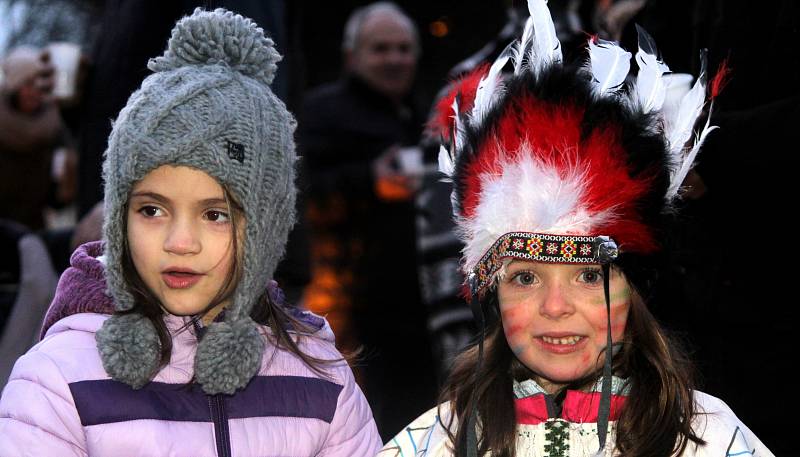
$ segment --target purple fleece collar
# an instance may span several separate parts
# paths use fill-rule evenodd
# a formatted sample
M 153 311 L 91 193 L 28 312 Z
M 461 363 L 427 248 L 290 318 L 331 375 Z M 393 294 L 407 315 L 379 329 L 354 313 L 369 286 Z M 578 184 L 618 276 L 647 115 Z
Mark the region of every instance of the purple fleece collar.
M 47 331 L 54 323 L 63 318 L 75 314 L 89 312 L 89 313 L 114 314 L 113 298 L 106 294 L 106 287 L 103 264 L 96 258 L 103 254 L 103 244 L 100 240 L 84 244 L 77 248 L 70 258 L 70 267 L 64 272 L 59 280 L 54 299 L 46 314 L 40 334 L 40 338 L 44 337 Z

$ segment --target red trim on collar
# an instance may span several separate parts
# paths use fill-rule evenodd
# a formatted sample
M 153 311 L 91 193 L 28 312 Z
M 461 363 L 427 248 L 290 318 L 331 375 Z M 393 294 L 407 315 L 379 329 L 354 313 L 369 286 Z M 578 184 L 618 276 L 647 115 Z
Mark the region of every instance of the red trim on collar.
M 588 393 L 577 391 L 568 391 L 562 407 L 561 419 L 574 423 L 592 423 L 597 422 L 598 410 L 601 394 L 597 392 Z M 544 394 L 538 394 L 515 400 L 516 419 L 518 424 L 535 425 L 550 420 Z M 609 421 L 616 421 L 619 417 L 625 403 L 626 397 L 619 395 L 612 395 Z
M 544 394 L 537 394 L 532 396 L 519 399 L 515 399 L 516 420 L 518 424 L 522 424 L 535 425 L 544 422 L 548 419 L 548 413 Z

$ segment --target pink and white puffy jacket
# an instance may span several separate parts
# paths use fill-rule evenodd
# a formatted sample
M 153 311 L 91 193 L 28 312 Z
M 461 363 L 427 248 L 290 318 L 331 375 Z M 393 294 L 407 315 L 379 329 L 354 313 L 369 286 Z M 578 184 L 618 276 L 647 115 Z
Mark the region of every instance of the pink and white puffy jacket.
M 170 361 L 149 384 L 138 390 L 111 379 L 103 369 L 93 336 L 109 314 L 84 312 L 93 308 L 100 312 L 112 309 L 110 299 L 103 294 L 102 264 L 95 258 L 103 251 L 99 242 L 81 247 L 71 258 L 72 267 L 62 276 L 56 298 L 45 320 L 45 338 L 18 360 L 0 399 L 0 457 L 53 457 L 82 456 L 145 457 L 161 456 L 190 457 L 217 456 L 246 457 L 288 456 L 374 456 L 382 445 L 370 409 L 347 364 L 342 362 L 327 369 L 328 379 L 315 373 L 293 354 L 268 346 L 259 372 L 245 388 L 233 395 L 207 395 L 195 384 L 191 383 L 197 338 L 192 326 L 181 331 L 188 318 L 168 316 L 164 320 L 173 335 L 173 347 Z M 333 333 L 323 318 L 304 312 L 298 317 L 318 329 L 313 335 L 298 338 L 299 347 L 308 355 L 324 359 L 341 358 L 333 343 Z M 87 294 L 95 299 L 94 305 L 86 301 Z M 61 318 L 52 324 L 53 316 Z

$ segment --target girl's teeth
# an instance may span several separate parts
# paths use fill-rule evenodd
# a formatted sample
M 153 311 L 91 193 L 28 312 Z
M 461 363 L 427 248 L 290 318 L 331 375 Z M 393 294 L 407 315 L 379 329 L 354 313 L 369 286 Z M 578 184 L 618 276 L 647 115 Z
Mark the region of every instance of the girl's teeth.
M 580 336 L 573 336 L 561 338 L 555 338 L 544 336 L 541 338 L 546 342 L 550 344 L 567 345 L 572 345 L 577 343 L 581 338 Z

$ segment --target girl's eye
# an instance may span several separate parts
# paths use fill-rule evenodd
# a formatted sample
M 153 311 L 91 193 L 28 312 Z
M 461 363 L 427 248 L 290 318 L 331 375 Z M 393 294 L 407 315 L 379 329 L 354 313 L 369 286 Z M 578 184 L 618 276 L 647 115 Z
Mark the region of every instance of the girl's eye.
M 526 286 L 532 285 L 536 282 L 536 278 L 534 274 L 526 271 L 522 271 L 515 274 L 512 279 L 519 285 Z
M 163 215 L 163 213 L 161 209 L 157 207 L 153 206 L 143 206 L 139 211 L 140 213 L 146 217 L 158 217 Z
M 229 218 L 228 214 L 222 211 L 216 210 L 210 210 L 205 213 L 206 219 L 213 222 L 228 222 Z
M 598 269 L 585 269 L 580 274 L 580 281 L 589 284 L 596 284 L 601 282 L 603 278 L 602 272 Z

